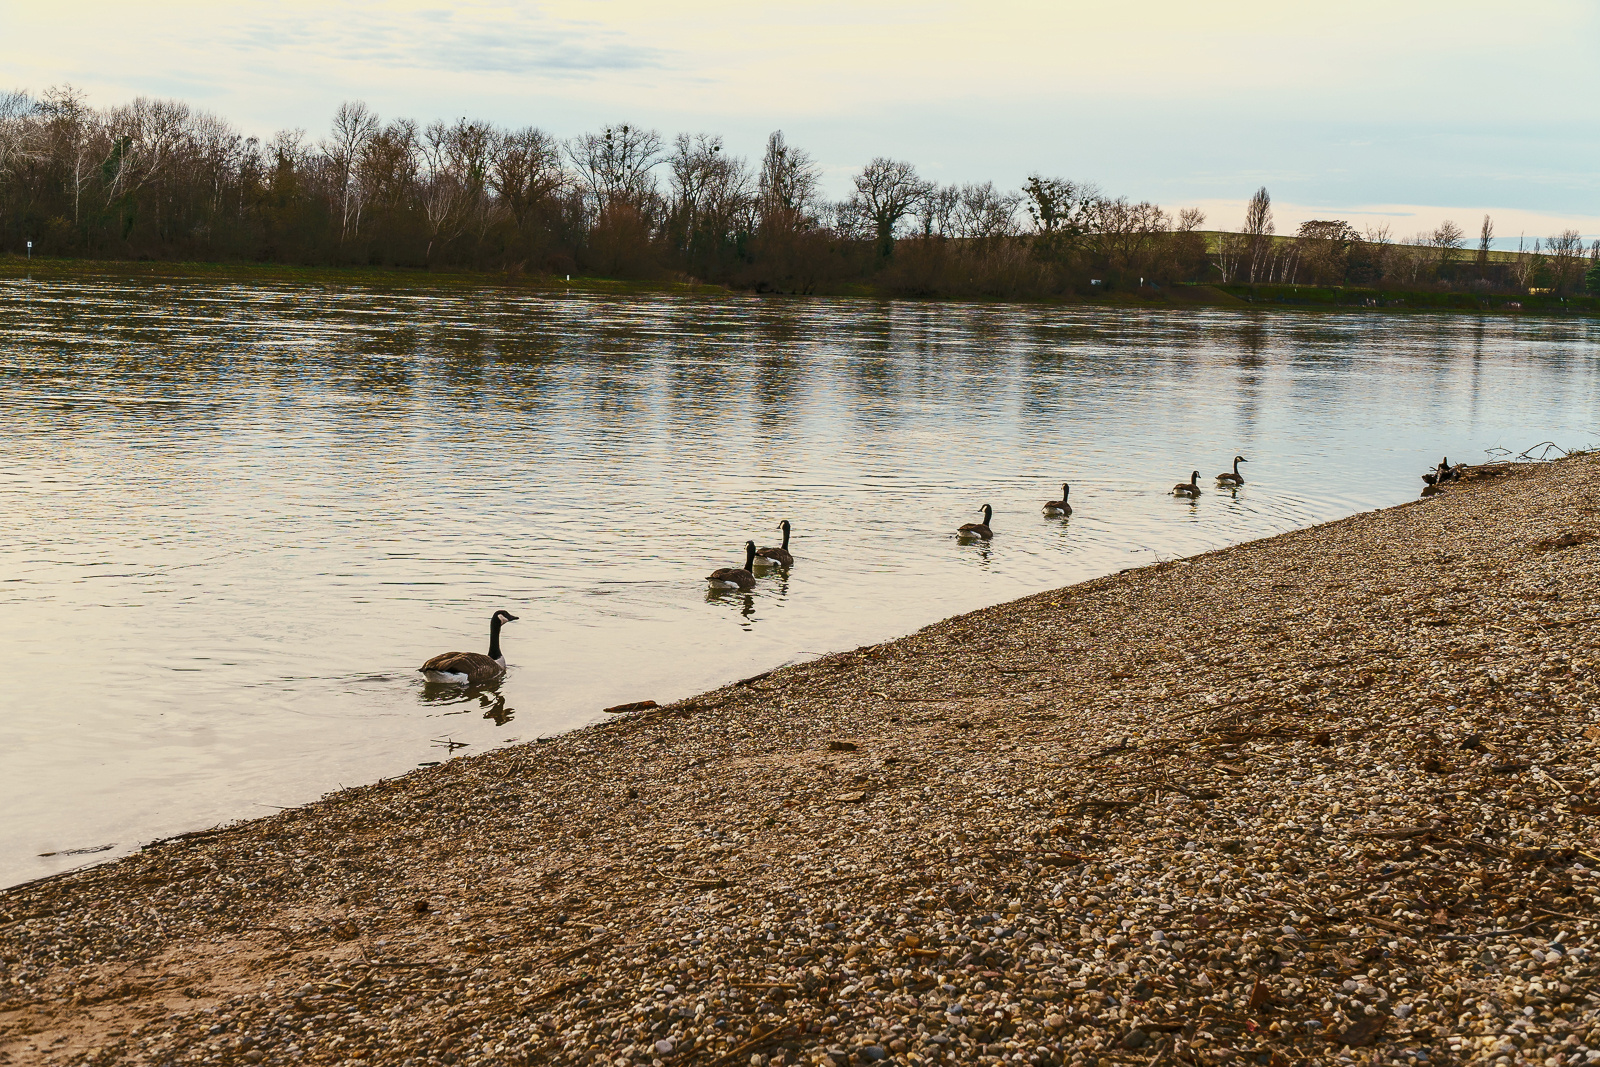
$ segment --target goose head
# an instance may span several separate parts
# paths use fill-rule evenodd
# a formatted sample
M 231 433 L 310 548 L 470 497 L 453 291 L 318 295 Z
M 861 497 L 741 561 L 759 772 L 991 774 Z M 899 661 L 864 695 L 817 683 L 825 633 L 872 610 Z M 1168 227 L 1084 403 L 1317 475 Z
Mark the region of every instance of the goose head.
M 492 622 L 498 626 L 504 623 L 518 620 L 518 617 L 502 609 L 495 612 L 492 617 Z
M 984 525 L 989 525 L 991 521 L 993 510 L 991 506 L 986 503 L 982 508 Z

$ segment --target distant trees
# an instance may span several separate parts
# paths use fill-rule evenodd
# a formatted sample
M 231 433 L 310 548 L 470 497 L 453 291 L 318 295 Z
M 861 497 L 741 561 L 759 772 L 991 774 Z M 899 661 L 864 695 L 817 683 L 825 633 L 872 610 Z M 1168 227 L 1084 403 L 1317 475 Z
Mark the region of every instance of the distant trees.
M 879 157 L 872 160 L 853 180 L 855 190 L 853 207 L 859 216 L 869 221 L 873 229 L 879 257 L 885 260 L 892 254 L 896 228 L 902 220 L 914 213 L 935 190 L 931 184 L 917 176 L 915 169 L 910 163 Z
M 1247 204 L 1243 232 L 1246 238 L 1246 252 L 1249 280 L 1253 283 L 1265 277 L 1269 267 L 1274 249 L 1271 237 L 1275 229 L 1271 207 L 1271 197 L 1263 185 L 1252 196 Z
M 535 125 L 507 128 L 466 117 L 423 124 L 407 118 L 384 119 L 359 99 L 339 105 L 324 137 L 285 129 L 263 140 L 244 136 L 224 120 L 179 101 L 144 98 L 100 109 L 69 85 L 42 93 L 0 92 L 0 252 L 20 252 L 26 239 L 50 255 L 203 258 L 693 277 L 764 290 L 799 292 L 862 281 L 890 293 L 991 297 L 1047 297 L 1183 281 L 1441 287 L 1455 282 L 1466 237 L 1452 221 L 1398 243 L 1384 226 L 1359 233 L 1344 220 L 1311 220 L 1290 236 L 1276 235 L 1271 196 L 1263 186 L 1249 199 L 1241 232 L 1207 233 L 1203 213 L 1103 193 L 1090 183 L 1035 172 L 1017 189 L 985 181 L 943 185 L 921 176 L 911 162 L 878 156 L 853 176 L 845 199 L 828 200 L 817 160 L 774 130 L 756 162 L 740 158 L 714 133 L 674 135 L 622 122 L 562 141 Z M 1493 222 L 1485 215 L 1479 234 L 1474 289 L 1550 288 L 1566 295 L 1592 285 L 1600 250 L 1569 229 L 1510 254 L 1492 251 Z

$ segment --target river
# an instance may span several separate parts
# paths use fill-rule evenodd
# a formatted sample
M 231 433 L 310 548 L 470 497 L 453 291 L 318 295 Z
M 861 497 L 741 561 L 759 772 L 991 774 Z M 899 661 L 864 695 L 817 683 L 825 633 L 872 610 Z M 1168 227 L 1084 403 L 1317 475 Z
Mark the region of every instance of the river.
M 955 613 L 1164 558 L 1178 557 L 1408 500 L 1441 454 L 1470 463 L 1545 441 L 1593 447 L 1600 424 L 1600 323 L 1437 314 L 1247 312 L 647 295 L 135 280 L 110 275 L 0 282 L 0 636 L 8 667 L 0 718 L 0 885 L 123 854 L 153 838 L 260 814 L 435 761 L 578 727 L 619 702 L 682 697 L 769 667 L 896 636 Z M 503 634 L 510 675 L 492 692 L 425 689 L 415 668 L 433 653 L 486 649 L 488 616 L 502 607 L 520 616 Z M 742 561 L 745 540 L 776 545 L 780 519 L 792 520 L 796 565 L 744 594 L 708 596 L 705 574 Z M 963 545 L 952 533 L 992 504 L 994 541 Z M 1243 489 L 1217 491 L 1213 476 L 1245 455 Z M 1198 467 L 1204 494 L 1191 504 L 1168 493 Z M 1071 519 L 1040 513 L 1071 482 Z

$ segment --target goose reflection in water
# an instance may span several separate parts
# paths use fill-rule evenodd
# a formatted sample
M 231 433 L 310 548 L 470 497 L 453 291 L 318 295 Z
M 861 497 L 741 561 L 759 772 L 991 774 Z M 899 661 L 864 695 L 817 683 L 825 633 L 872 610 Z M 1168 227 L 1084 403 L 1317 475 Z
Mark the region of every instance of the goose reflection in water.
M 506 696 L 498 690 L 498 685 L 482 687 L 445 686 L 436 684 L 424 684 L 419 693 L 419 702 L 424 705 L 445 708 L 441 715 L 461 715 L 481 711 L 484 719 L 492 721 L 496 726 L 505 726 L 515 717 L 515 710 L 507 704 Z

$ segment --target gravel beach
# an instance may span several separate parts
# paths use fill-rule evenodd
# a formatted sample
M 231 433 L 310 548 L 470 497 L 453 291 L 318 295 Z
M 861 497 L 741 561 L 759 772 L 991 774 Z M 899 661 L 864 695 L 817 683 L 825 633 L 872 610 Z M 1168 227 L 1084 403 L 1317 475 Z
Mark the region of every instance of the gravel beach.
M 1600 458 L 1579 455 L 1556 463 L 1477 468 L 1433 498 L 1184 560 L 1143 568 L 949 619 L 900 640 L 791 666 L 670 706 L 617 714 L 594 727 L 356 788 L 269 818 L 161 842 L 114 863 L 0 892 L 0 1064 L 706 1064 L 1578 1064 L 1600 1061 L 1600 745 Z

